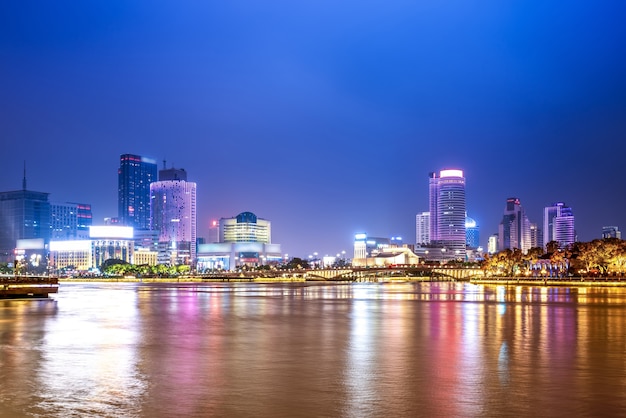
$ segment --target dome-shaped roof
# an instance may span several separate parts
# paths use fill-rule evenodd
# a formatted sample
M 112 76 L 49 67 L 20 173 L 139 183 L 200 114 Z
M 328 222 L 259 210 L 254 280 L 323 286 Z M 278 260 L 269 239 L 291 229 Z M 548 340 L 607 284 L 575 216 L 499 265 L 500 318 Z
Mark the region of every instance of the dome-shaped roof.
M 236 216 L 237 223 L 257 223 L 257 217 L 254 213 L 250 212 L 243 212 Z

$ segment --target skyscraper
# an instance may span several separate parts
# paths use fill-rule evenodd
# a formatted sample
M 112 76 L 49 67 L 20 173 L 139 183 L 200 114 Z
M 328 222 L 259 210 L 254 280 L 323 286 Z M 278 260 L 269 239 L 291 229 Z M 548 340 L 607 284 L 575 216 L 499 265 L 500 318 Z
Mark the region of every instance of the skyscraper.
M 513 197 L 507 199 L 504 213 L 502 221 L 499 226 L 499 251 L 506 249 L 519 249 L 525 254 L 531 247 L 531 234 L 530 223 L 518 198 Z
M 471 248 L 477 249 L 480 245 L 479 241 L 480 243 L 479 227 L 474 219 L 470 218 L 471 217 L 466 217 L 465 225 L 466 229 L 466 247 Z
M 90 204 L 74 203 L 69 202 L 67 203 L 55 203 L 51 204 L 51 217 L 52 239 L 57 240 L 84 239 L 89 238 L 89 228 L 92 224 L 92 212 Z
M 558 242 L 560 247 L 564 247 L 575 242 L 576 237 L 574 225 L 574 216 L 571 208 L 564 205 L 564 202 L 557 202 L 550 206 L 544 208 L 544 232 L 543 245 L 545 249 L 547 243 L 554 241 Z
M 430 212 L 423 212 L 416 215 L 416 244 L 419 245 L 430 244 Z
M 16 249 L 18 240 L 37 239 L 42 239 L 42 247 L 49 242 L 51 226 L 50 219 L 50 205 L 48 201 L 48 193 L 24 190 L 0 192 L 0 262 L 12 262 L 15 257 L 14 250 Z
M 22 185 L 22 190 L 0 192 L 0 262 L 13 262 L 16 257 L 15 252 L 18 246 L 18 241 L 25 240 L 37 241 L 36 245 L 40 258 L 43 254 L 45 245 L 49 243 L 51 226 L 50 219 L 50 204 L 48 200 L 49 193 L 30 191 L 26 189 L 26 167 L 24 164 L 24 175 Z M 27 247 L 34 247 L 31 242 Z
M 603 239 L 610 238 L 614 238 L 621 239 L 621 232 L 617 226 L 603 226 L 602 229 L 602 237 Z
M 159 264 L 191 264 L 195 262 L 196 254 L 196 183 L 187 181 L 187 174 L 184 169 L 171 169 L 159 170 L 159 181 L 150 184 L 150 209 L 151 229 L 159 231 Z
M 430 237 L 431 244 L 442 246 L 445 250 L 443 258 L 453 259 L 458 258 L 465 258 L 466 250 L 466 238 L 465 219 L 466 209 L 465 180 L 462 170 L 448 169 L 435 173 L 430 173 L 429 178 Z
M 120 156 L 120 166 L 118 170 L 118 216 L 119 224 L 145 230 L 150 229 L 150 184 L 157 180 L 157 165 L 155 160 L 131 154 L 124 154 Z
M 530 238 L 531 236 L 530 248 L 542 247 L 543 243 L 543 239 L 542 230 L 538 227 L 537 223 L 530 223 Z
M 496 233 L 491 235 L 488 239 L 488 253 L 491 254 L 498 252 L 498 247 L 499 247 L 498 243 L 499 239 L 499 235 Z

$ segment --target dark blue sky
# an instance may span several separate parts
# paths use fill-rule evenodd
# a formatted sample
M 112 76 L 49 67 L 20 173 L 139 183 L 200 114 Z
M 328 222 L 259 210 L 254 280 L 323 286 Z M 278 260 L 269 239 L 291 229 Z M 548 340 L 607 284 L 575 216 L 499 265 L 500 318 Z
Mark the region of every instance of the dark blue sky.
M 626 230 L 626 205 L 624 160 L 626 148 L 626 3 L 619 1 L 351 1 L 105 1 L 9 1 L 0 3 L 0 126 L 2 175 L 0 190 L 20 189 L 23 161 L 27 160 L 29 189 L 51 192 L 51 200 L 92 203 L 96 220 L 117 215 L 117 171 L 120 153 L 137 153 L 187 169 L 190 179 L 198 183 L 199 235 L 205 237 L 209 220 L 249 211 L 272 221 L 273 240 L 292 256 L 352 251 L 353 233 L 365 231 L 373 236 L 402 235 L 407 242 L 414 242 L 415 214 L 428 209 L 428 172 L 460 167 L 466 172 L 468 214 L 479 222 L 482 245 L 497 229 L 507 197 L 518 196 L 532 221 L 541 223 L 542 207 L 559 200 L 573 208 L 580 241 L 599 237 L 602 225 L 617 225 Z

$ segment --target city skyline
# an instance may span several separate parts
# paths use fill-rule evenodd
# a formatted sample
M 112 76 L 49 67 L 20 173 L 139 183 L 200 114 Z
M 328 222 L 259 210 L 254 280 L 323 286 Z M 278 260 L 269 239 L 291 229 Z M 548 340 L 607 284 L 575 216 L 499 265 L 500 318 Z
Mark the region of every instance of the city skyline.
M 521 207 L 519 198 L 507 198 L 505 207 L 504 216 L 498 226 L 498 231 L 491 235 L 499 235 L 498 250 L 518 248 L 525 252 L 532 247 L 541 246 L 545 249 L 547 242 L 556 241 L 566 246 L 578 240 L 571 207 L 565 206 L 563 202 L 557 202 L 543 208 L 541 222 L 532 222 L 522 208 L 521 215 L 513 215 L 510 221 L 506 219 L 514 212 L 519 211 Z M 478 233 L 480 227 L 473 218 L 469 217 L 465 205 L 465 178 L 462 170 L 456 169 L 445 169 L 438 172 L 429 172 L 429 205 L 431 210 L 438 208 L 435 212 L 442 212 L 444 208 L 455 209 L 454 213 L 450 213 L 447 220 L 443 222 L 446 226 L 443 233 L 464 241 L 470 238 L 464 233 L 469 221 L 474 234 Z M 435 244 L 442 239 L 431 241 L 431 236 L 440 236 L 440 232 L 434 232 L 443 227 L 437 221 L 437 216 L 433 218 L 430 211 L 416 214 L 414 227 L 415 239 L 411 240 L 400 236 L 390 236 L 386 239 L 393 239 L 406 244 Z M 158 180 L 149 184 L 148 189 L 159 188 L 163 184 L 181 181 L 183 185 L 187 183 L 187 173 L 185 169 L 167 168 L 164 160 L 164 168 L 159 171 Z M 91 204 L 60 203 L 49 199 L 49 206 L 54 207 L 65 207 L 88 208 L 91 223 Z M 217 221 L 212 219 L 204 237 L 193 232 L 197 229 L 192 225 L 190 234 L 204 240 L 210 237 L 210 229 L 215 227 Z M 445 188 L 452 186 L 447 192 L 449 201 L 442 204 L 437 197 Z M 14 193 L 29 192 L 50 195 L 46 192 L 34 191 L 27 189 L 17 189 L 10 191 L 2 191 L 2 193 Z M 130 156 L 137 160 L 155 161 L 138 155 L 124 154 L 119 157 L 124 161 Z M 605 238 L 608 230 L 620 227 L 603 225 L 600 235 L 593 238 Z M 536 243 L 531 239 L 533 231 L 539 227 L 540 238 Z M 421 230 L 426 226 L 428 227 L 427 240 L 420 240 Z M 486 237 L 484 246 L 480 240 L 478 244 L 486 253 L 490 236 Z M 118 217 L 112 222 L 132 226 L 133 220 L 123 222 Z M 105 217 L 99 223 L 96 219 L 96 226 L 106 224 L 114 218 Z M 511 233 L 510 226 L 506 226 L 511 220 L 515 220 L 518 224 Z M 170 208 L 178 213 L 190 204 L 174 207 Z M 193 201 L 195 202 L 196 187 L 195 183 L 189 182 L 193 189 Z M 50 237 L 55 233 L 55 223 L 51 222 Z M 22 187 L 26 187 L 27 181 L 25 170 L 22 182 Z M 121 208 L 119 200 L 128 200 L 118 192 L 118 204 Z M 195 225 L 195 203 L 191 204 L 193 208 L 193 225 Z M 122 190 L 122 176 L 118 176 L 120 187 L 117 191 Z M 152 224 L 148 229 L 161 230 Z M 305 257 L 304 253 L 291 256 L 300 257 Z M 325 254 L 331 257 L 334 252 L 330 251 Z M 456 246 L 450 241 L 445 246 Z M 457 229 L 462 222 L 462 231 Z M 195 239 L 191 239 L 192 245 L 195 246 Z M 314 252 L 318 256 L 322 257 L 322 253 Z M 154 208 L 150 204 L 149 213 Z M 544 232 L 553 229 L 554 222 L 554 232 Z M 514 235 L 516 242 L 510 241 Z M 610 237 L 616 234 L 609 231 Z M 150 214 L 149 219 L 153 219 L 154 215 Z M 461 213 L 465 213 L 461 222 Z M 136 228 L 139 234 L 142 228 Z M 559 228 L 559 220 L 563 220 Z M 362 231 L 355 235 L 363 235 Z M 221 217 L 220 222 L 227 218 Z M 451 183 L 446 187 L 445 182 Z M 427 220 L 424 225 L 424 216 Z M 119 173 L 123 172 L 120 167 Z M 559 217 L 553 219 L 555 215 Z
M 21 190 L 23 162 L 27 162 L 28 190 L 50 193 L 50 202 L 83 202 L 92 205 L 94 225 L 106 217 L 117 217 L 117 171 L 120 155 L 128 152 L 187 169 L 198 188 L 198 236 L 208 236 L 210 221 L 249 211 L 272 221 L 273 240 L 292 256 L 350 251 L 355 233 L 365 232 L 372 236 L 403 236 L 411 244 L 415 239 L 415 215 L 428 209 L 428 184 L 424 179 L 430 171 L 458 166 L 465 173 L 468 215 L 480 226 L 482 247 L 498 229 L 505 200 L 514 195 L 522 201 L 530 221 L 541 225 L 544 207 L 563 201 L 574 210 L 579 241 L 599 238 L 605 225 L 626 226 L 626 196 L 619 187 L 626 179 L 619 160 L 626 154 L 626 58 L 623 53 L 626 31 L 621 21 L 625 5 L 572 2 L 567 7 L 535 1 L 511 5 L 491 0 L 473 8 L 461 1 L 435 5 L 430 2 L 368 4 L 359 2 L 245 5 L 214 3 L 185 4 L 111 1 L 100 5 L 45 3 L 33 8 L 16 1 L 4 6 L 0 19 L 0 51 L 4 59 L 0 69 L 2 141 L 0 191 Z

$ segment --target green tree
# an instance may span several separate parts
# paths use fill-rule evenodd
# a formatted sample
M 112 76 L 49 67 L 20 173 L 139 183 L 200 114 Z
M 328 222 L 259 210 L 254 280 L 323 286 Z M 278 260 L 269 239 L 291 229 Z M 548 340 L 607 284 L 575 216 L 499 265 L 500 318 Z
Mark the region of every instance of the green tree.
M 184 275 L 189 273 L 191 269 L 189 265 L 182 264 L 177 266 L 176 267 L 176 273 L 181 274 L 179 275 Z
M 107 273 L 108 270 L 111 266 L 119 264 L 127 264 L 124 260 L 114 259 L 108 259 L 103 262 L 103 263 L 100 269 L 103 273 Z
M 306 269 L 310 268 L 309 263 L 308 261 L 297 257 L 293 257 L 288 263 L 285 264 L 286 268 L 293 269 Z

